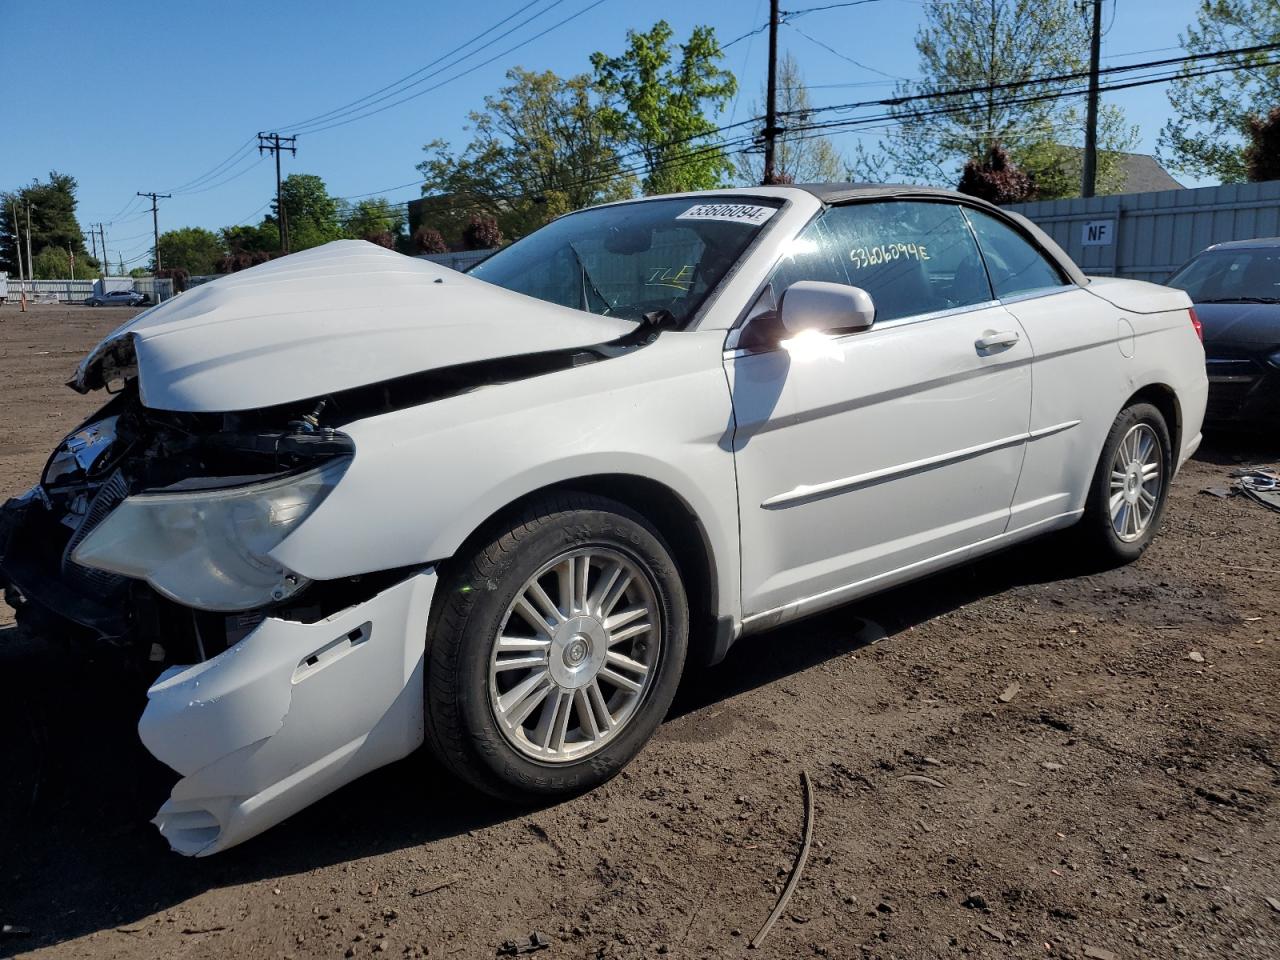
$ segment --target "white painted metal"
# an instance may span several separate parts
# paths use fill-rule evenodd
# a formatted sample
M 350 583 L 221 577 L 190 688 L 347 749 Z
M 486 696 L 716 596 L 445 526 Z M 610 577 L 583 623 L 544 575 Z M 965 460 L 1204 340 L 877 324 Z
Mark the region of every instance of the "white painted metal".
M 749 617 L 791 601 L 917 561 L 1004 532 L 1022 461 L 1031 403 L 1031 348 L 1020 341 L 992 354 L 977 347 L 978 339 L 1018 324 L 1001 306 L 989 306 L 916 322 L 897 321 L 838 338 L 817 340 L 824 349 L 794 339 L 785 350 L 728 359 L 737 425 L 734 449 L 738 467 L 743 565 L 742 606 Z
M 1082 509 L 1105 436 L 1129 396 L 1155 384 L 1170 389 L 1179 403 L 1179 463 L 1196 448 L 1206 389 L 1203 360 L 1181 293 L 1138 283 L 1096 280 L 954 311 L 892 320 L 844 337 L 805 332 L 777 349 L 739 350 L 737 325 L 778 259 L 822 206 L 803 189 L 733 190 L 787 200 L 704 310 L 696 330 L 670 333 L 617 358 L 468 392 L 346 424 L 357 451 L 336 489 L 274 550 L 272 559 L 314 581 L 445 561 L 491 516 L 532 491 L 586 477 L 633 476 L 665 487 L 684 505 L 714 560 L 713 613 L 736 630 L 757 629 L 926 573 L 1073 521 Z M 421 655 L 435 575 L 429 571 L 318 624 L 268 620 L 231 650 L 203 664 L 173 671 L 156 682 L 140 728 L 146 745 L 184 777 L 156 821 L 181 853 L 209 853 L 239 842 L 368 769 L 407 753 L 421 740 Z M 313 396 L 414 371 L 492 357 L 600 343 L 634 328 L 631 324 L 547 304 L 368 245 L 340 242 L 200 287 L 119 331 L 135 339 L 145 402 L 165 409 L 227 411 Z

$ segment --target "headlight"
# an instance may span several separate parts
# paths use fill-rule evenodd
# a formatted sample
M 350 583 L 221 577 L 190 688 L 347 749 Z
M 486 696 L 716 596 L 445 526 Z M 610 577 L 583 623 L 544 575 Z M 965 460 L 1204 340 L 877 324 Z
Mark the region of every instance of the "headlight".
M 345 457 L 311 471 L 268 482 L 236 488 L 196 492 L 146 493 L 128 497 L 73 550 L 73 562 L 145 581 L 162 594 L 182 604 L 206 610 L 230 612 L 248 610 L 289 597 L 308 583 L 273 560 L 268 554 L 325 499 L 349 463 Z
M 48 463 L 42 482 L 47 485 L 73 474 L 81 474 L 75 479 L 83 479 L 83 475 L 90 473 L 115 443 L 118 416 L 112 415 L 81 428 L 64 439 Z
M 1271 354 L 1268 359 L 1271 364 L 1275 366 L 1280 367 L 1280 350 L 1278 350 Z

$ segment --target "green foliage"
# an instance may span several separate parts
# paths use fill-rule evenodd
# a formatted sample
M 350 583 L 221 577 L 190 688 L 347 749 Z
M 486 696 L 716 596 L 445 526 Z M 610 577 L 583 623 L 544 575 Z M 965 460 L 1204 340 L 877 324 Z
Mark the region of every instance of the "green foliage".
M 82 256 L 87 256 L 84 240 L 75 214 L 77 182 L 74 177 L 53 171 L 45 183 L 34 180 L 28 185 L 7 193 L 0 193 L 0 270 L 6 270 L 16 278 L 18 262 L 16 242 L 21 239 L 23 260 L 26 256 L 27 202 L 31 204 L 30 216 L 32 253 L 36 258 L 47 247 L 61 249 L 65 258 L 68 244 L 74 250 L 78 265 Z M 17 223 L 13 222 L 15 205 L 17 209 Z
M 75 259 L 75 272 L 73 278 L 71 268 L 70 255 L 67 249 L 53 246 L 47 246 L 33 257 L 33 268 L 34 278 L 38 280 L 83 279 L 95 279 L 99 274 L 96 264 L 90 257 L 77 255 Z
M 1059 91 L 1061 85 L 1028 83 L 1036 78 L 1085 71 L 1089 29 L 1072 0 L 956 0 L 952 3 L 928 5 L 916 39 L 921 81 L 899 85 L 896 96 L 964 90 L 973 92 L 901 104 L 890 108 L 899 125 L 877 152 L 857 151 L 853 174 L 871 179 L 895 178 L 934 183 L 954 183 L 966 161 L 982 162 L 996 148 L 1004 149 L 1014 163 L 1033 176 L 1038 198 L 1079 195 L 1079 151 L 1085 129 L 1078 107 L 1063 99 L 1027 102 L 1028 96 Z M 1099 113 L 1099 182 L 1105 185 L 1117 170 L 1123 153 L 1137 142 L 1137 129 L 1126 124 L 1121 108 L 1104 105 Z M 1002 89 L 989 88 L 1008 83 L 1026 84 Z
M 506 236 L 522 236 L 554 217 L 588 205 L 631 196 L 635 187 L 628 177 L 621 177 L 616 149 L 602 123 L 590 79 L 584 75 L 563 79 L 550 71 L 536 73 L 516 67 L 505 74 L 510 82 L 485 100 L 485 109 L 471 114 L 474 136 L 461 153 L 453 153 L 447 142 L 435 140 L 423 147 L 429 157 L 416 167 L 425 178 L 416 227 L 437 228 L 449 241 L 458 242 L 473 212 L 493 216 Z
M 343 237 L 343 230 L 339 218 L 339 202 L 328 194 L 326 185 L 320 176 L 308 174 L 291 174 L 281 182 L 281 196 L 287 219 L 290 252 L 305 250 Z M 278 223 L 279 213 L 276 202 L 272 202 L 272 215 L 264 219 L 264 223 Z
M 1265 114 L 1280 101 L 1280 66 L 1275 63 L 1274 52 L 1263 52 L 1215 61 L 1200 61 L 1185 65 L 1180 78 L 1169 85 L 1167 93 L 1175 116 L 1166 123 L 1159 138 L 1159 157 L 1168 167 L 1198 177 L 1215 177 L 1224 182 L 1243 182 L 1247 177 L 1244 149 L 1248 138 L 1248 117 Z M 1179 39 L 1189 54 L 1280 42 L 1280 5 L 1274 0 L 1201 0 L 1196 22 Z M 1189 76 L 1198 69 L 1221 62 L 1238 64 L 1245 69 L 1199 77 Z
M 672 46 L 673 30 L 666 21 L 659 21 L 647 32 L 627 31 L 627 50 L 614 58 L 598 51 L 591 56 L 597 87 L 605 99 L 598 117 L 606 132 L 620 144 L 642 157 L 645 170 L 643 188 L 647 195 L 719 187 L 733 172 L 732 160 L 713 141 L 715 113 L 727 104 L 738 88 L 733 74 L 718 65 L 724 54 L 711 27 L 696 26 L 686 44 Z
M 363 239 L 389 248 L 394 247 L 404 225 L 404 215 L 402 209 L 384 198 L 370 198 L 344 207 L 341 212 L 343 230 L 346 237 L 354 239 Z
M 779 177 L 793 183 L 833 182 L 843 180 L 846 163 L 829 139 L 802 133 L 789 133 L 785 130 L 776 140 L 775 171 Z M 787 51 L 778 64 L 778 109 L 784 117 L 780 124 L 785 128 L 807 123 L 812 105 L 797 60 Z M 736 161 L 738 179 L 749 186 L 763 182 L 763 152 L 757 147 L 738 153 Z M 763 108 L 753 102 L 751 109 L 753 115 L 763 114 Z M 767 94 L 762 93 L 762 102 Z
M 278 229 L 275 223 L 267 218 L 260 225 L 237 225 L 222 228 L 220 232 L 222 244 L 230 255 L 274 252 L 280 249 L 280 239 Z
M 207 275 L 215 272 L 217 264 L 228 251 L 227 243 L 217 233 L 201 227 L 185 227 L 162 233 L 159 238 L 159 256 L 161 265 L 166 268 L 181 268 L 190 274 Z

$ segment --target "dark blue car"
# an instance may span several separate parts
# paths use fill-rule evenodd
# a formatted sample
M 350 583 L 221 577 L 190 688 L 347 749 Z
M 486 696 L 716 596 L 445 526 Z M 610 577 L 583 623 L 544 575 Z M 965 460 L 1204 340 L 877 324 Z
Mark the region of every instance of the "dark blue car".
M 1280 427 L 1280 237 L 1227 242 L 1211 246 L 1180 268 L 1166 283 L 1189 293 L 1202 326 L 1209 385 L 1206 423 L 1273 429 Z

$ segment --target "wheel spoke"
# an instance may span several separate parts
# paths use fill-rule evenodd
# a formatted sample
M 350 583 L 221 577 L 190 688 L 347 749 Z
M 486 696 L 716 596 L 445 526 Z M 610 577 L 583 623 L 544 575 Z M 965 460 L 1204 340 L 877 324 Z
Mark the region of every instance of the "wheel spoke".
M 1143 466 L 1142 473 L 1142 478 L 1144 482 L 1149 482 L 1158 478 L 1160 473 L 1160 467 L 1158 463 L 1148 463 Z
M 557 699 L 556 710 L 556 717 L 552 729 L 551 741 L 546 745 L 552 750 L 557 752 L 564 751 L 570 721 L 574 713 L 573 704 L 573 693 L 569 691 L 560 691 Z
M 593 680 L 585 689 L 590 703 L 594 709 L 601 729 L 606 732 L 612 730 L 616 725 L 616 721 L 611 712 L 597 681 Z
M 589 688 L 584 687 L 574 691 L 574 706 L 580 729 L 592 740 L 598 739 L 603 732 L 590 697 Z
M 1110 490 L 1114 491 L 1123 489 L 1126 478 L 1126 473 L 1122 470 L 1113 470 L 1111 473 Z
M 1119 518 L 1120 510 L 1124 502 L 1124 496 L 1123 491 L 1111 496 L 1110 505 L 1110 510 L 1113 520 Z
M 616 632 L 612 632 L 609 637 L 609 646 L 614 646 L 632 638 L 646 633 L 652 629 L 651 624 L 647 621 L 642 623 L 634 624 Z
M 642 679 L 647 675 L 649 667 L 645 664 L 611 649 L 606 656 L 606 663 L 613 667 L 626 671 Z
M 595 590 L 589 602 L 589 608 L 594 615 L 604 616 L 602 608 L 605 596 L 612 590 L 614 585 L 623 574 L 623 569 L 620 564 L 614 563 L 609 568 L 599 579 Z
M 525 592 L 532 602 L 545 617 L 545 621 L 549 626 L 564 622 L 567 618 L 553 602 L 539 583 L 535 580 L 529 584 Z
M 627 677 L 612 669 L 608 666 L 604 666 L 599 671 L 598 678 L 607 681 L 615 686 L 632 693 L 639 693 L 643 688 L 643 684 Z
M 535 672 L 498 698 L 498 711 L 505 721 L 513 727 L 518 726 L 546 697 L 552 686 L 548 672 L 544 670 Z
M 610 616 L 604 622 L 604 628 L 611 633 L 618 630 L 637 619 L 648 615 L 649 611 L 645 605 L 638 605 L 626 609 Z
M 550 625 L 545 617 L 522 595 L 515 600 L 512 611 L 519 614 L 530 626 L 536 630 L 550 641 Z
M 494 667 L 494 672 L 504 672 L 517 669 L 534 669 L 547 666 L 548 660 L 546 654 L 539 655 L 535 654 L 527 656 L 503 658 L 496 661 Z
M 498 654 L 535 651 L 541 651 L 545 654 L 550 645 L 551 640 L 540 638 L 529 638 L 506 636 L 500 636 L 497 645 Z
M 625 572 L 615 583 L 611 590 L 604 596 L 600 608 L 600 615 L 605 618 L 609 617 L 631 583 L 633 578 L 631 574 Z

